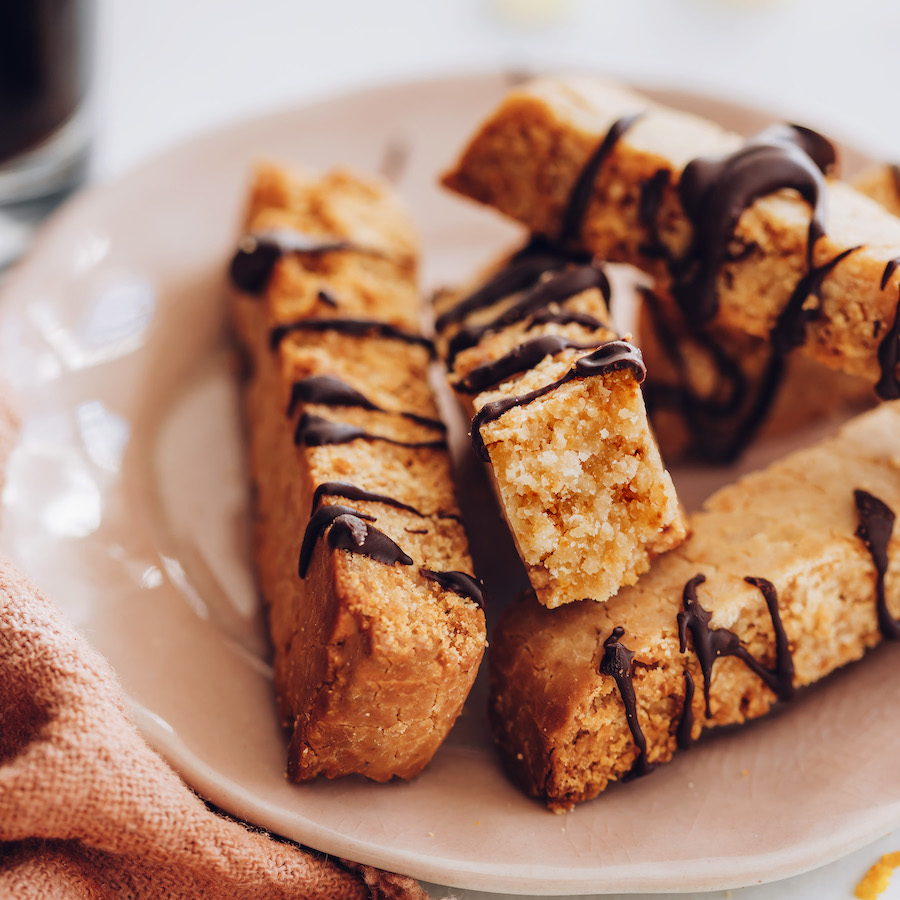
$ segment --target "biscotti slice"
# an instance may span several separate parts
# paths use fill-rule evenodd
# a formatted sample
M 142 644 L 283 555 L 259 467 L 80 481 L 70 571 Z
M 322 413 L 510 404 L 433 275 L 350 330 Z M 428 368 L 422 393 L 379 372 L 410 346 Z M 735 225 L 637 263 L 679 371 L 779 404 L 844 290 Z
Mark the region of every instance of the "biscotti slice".
M 415 776 L 432 757 L 461 710 L 485 648 L 484 617 L 452 485 L 445 435 L 427 380 L 432 348 L 420 334 L 415 241 L 406 217 L 380 184 L 339 170 L 316 179 L 266 165 L 256 170 L 242 240 L 231 266 L 233 327 L 249 363 L 244 395 L 253 495 L 254 555 L 261 592 L 267 604 L 274 655 L 274 678 L 281 717 L 290 734 L 287 775 L 297 781 L 359 773 L 377 781 Z
M 491 718 L 505 763 L 526 791 L 559 811 L 596 795 L 611 781 L 641 775 L 696 739 L 704 728 L 740 722 L 765 714 L 775 701 L 857 659 L 883 638 L 900 639 L 900 535 L 894 534 L 894 511 L 900 510 L 900 403 L 887 403 L 849 422 L 835 437 L 794 454 L 717 492 L 691 520 L 692 536 L 678 548 L 655 561 L 650 573 L 606 604 L 578 603 L 550 613 L 530 598 L 508 609 L 491 641 Z
M 586 259 L 571 258 L 535 241 L 495 266 L 483 281 L 463 291 L 442 293 L 436 300 L 438 344 L 449 368 L 449 378 L 471 420 L 471 434 L 477 452 L 489 465 L 500 503 L 538 599 L 549 609 L 585 598 L 605 602 L 625 584 L 633 584 L 655 556 L 677 545 L 685 537 L 685 522 L 675 491 L 650 431 L 640 387 L 645 371 L 638 349 L 618 337 L 609 324 L 609 284 L 602 267 Z
M 894 319 L 900 276 L 889 264 L 900 252 L 900 222 L 847 184 L 826 179 L 834 164 L 834 150 L 823 137 L 798 126 L 779 126 L 747 140 L 699 117 L 657 105 L 641 95 L 587 76 L 539 79 L 511 92 L 475 136 L 443 183 L 524 223 L 531 230 L 610 260 L 634 263 L 653 275 L 696 326 L 713 320 L 772 341 L 781 355 L 799 346 L 823 364 L 878 383 L 882 397 L 900 396 L 895 367 L 887 372 L 879 352 L 887 325 Z
M 812 425 L 827 417 L 857 413 L 876 404 L 877 398 L 866 380 L 824 367 L 807 355 L 793 354 L 785 359 L 773 352 L 769 342 L 729 326 L 714 323 L 696 330 L 690 328 L 674 303 L 645 288 L 640 290 L 641 302 L 636 340 L 648 369 L 643 391 L 650 420 L 663 457 L 670 463 L 680 459 L 718 464 L 733 462 L 757 440 L 772 440 Z

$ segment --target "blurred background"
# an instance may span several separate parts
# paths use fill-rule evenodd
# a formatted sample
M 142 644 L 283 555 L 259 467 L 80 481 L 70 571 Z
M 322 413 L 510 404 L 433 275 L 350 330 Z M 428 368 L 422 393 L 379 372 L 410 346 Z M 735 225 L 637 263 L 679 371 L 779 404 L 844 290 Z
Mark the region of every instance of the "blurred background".
M 854 140 L 881 156 L 900 155 L 900 117 L 896 115 L 900 5 L 894 0 L 427 0 L 328 0 L 156 0 L 152 3 L 99 0 L 96 94 L 96 149 L 92 172 L 97 177 L 110 177 L 176 139 L 239 116 L 360 86 L 442 72 L 502 67 L 517 70 L 588 66 L 643 83 L 692 89 L 769 107 Z

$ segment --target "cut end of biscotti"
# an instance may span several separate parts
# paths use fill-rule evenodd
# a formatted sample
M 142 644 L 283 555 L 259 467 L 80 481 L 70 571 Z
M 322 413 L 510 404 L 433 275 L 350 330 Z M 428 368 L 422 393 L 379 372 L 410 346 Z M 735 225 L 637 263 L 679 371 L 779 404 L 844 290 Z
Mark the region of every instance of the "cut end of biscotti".
M 573 381 L 533 403 L 513 409 L 482 428 L 482 436 L 492 464 L 502 504 L 539 601 L 550 608 L 586 598 L 604 602 L 647 570 L 653 557 L 678 545 L 686 535 L 685 519 L 672 484 L 649 429 L 639 384 L 631 371 L 615 371 L 606 375 Z M 506 391 L 522 393 L 565 372 L 569 360 L 549 360 Z M 503 389 L 484 397 L 485 401 L 504 395 Z

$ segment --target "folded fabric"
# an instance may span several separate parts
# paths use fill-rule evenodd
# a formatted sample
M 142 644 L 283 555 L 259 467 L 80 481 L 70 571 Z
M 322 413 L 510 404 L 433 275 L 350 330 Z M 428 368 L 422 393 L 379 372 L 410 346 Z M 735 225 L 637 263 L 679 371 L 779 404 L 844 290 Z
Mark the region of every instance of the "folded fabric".
M 338 860 L 321 858 L 211 811 L 143 740 L 125 716 L 123 697 L 111 667 L 8 562 L 0 561 L 0 897 L 178 898 L 271 898 L 427 900 L 427 894 L 413 879 Z

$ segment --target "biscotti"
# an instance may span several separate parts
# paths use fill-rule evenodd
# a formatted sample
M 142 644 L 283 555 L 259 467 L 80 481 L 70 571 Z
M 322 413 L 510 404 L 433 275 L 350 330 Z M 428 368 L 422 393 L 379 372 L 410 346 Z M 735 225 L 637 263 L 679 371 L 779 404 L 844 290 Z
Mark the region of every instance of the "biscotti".
M 543 78 L 513 91 L 477 133 L 443 183 L 522 222 L 531 230 L 606 259 L 634 263 L 655 277 L 659 286 L 674 297 L 693 325 L 714 321 L 772 341 L 781 355 L 799 346 L 825 365 L 877 384 L 882 397 L 898 397 L 897 372 L 878 355 L 890 322 L 894 321 L 900 276 L 890 262 L 900 254 L 900 221 L 846 184 L 825 178 L 834 166 L 833 148 L 821 136 L 800 127 L 782 126 L 747 140 L 703 119 L 654 104 L 643 96 L 589 77 Z
M 244 404 L 253 492 L 254 555 L 260 589 L 267 605 L 274 653 L 274 677 L 281 717 L 290 734 L 287 772 L 294 781 L 359 773 L 378 781 L 415 776 L 433 755 L 463 707 L 485 647 L 484 617 L 453 489 L 444 431 L 427 381 L 432 348 L 420 333 L 415 240 L 405 215 L 380 184 L 339 170 L 316 179 L 267 165 L 256 170 L 241 242 L 231 265 L 233 328 L 247 358 Z
M 480 456 L 488 463 L 502 508 L 538 599 L 549 609 L 584 598 L 603 602 L 648 569 L 653 557 L 677 545 L 685 536 L 684 516 L 649 427 L 640 386 L 645 373 L 639 350 L 617 336 L 608 319 L 609 283 L 602 267 L 587 259 L 572 257 L 539 242 L 532 242 L 493 268 L 485 279 L 463 291 L 441 294 L 436 302 L 438 345 L 448 365 L 450 382 L 471 418 L 471 437 Z
M 768 341 L 717 323 L 692 331 L 672 302 L 666 302 L 649 289 L 643 289 L 636 339 L 648 370 L 643 390 L 648 413 L 661 453 L 668 464 L 681 460 L 714 464 L 731 463 L 758 441 L 770 441 L 794 433 L 825 418 L 861 412 L 878 401 L 868 381 L 823 366 L 807 355 L 793 354 L 784 360 L 774 354 Z
M 508 768 L 525 790 L 559 811 L 596 795 L 610 782 L 646 773 L 697 738 L 708 727 L 742 722 L 765 714 L 775 701 L 857 659 L 883 638 L 900 639 L 900 540 L 894 533 L 894 511 L 900 509 L 900 403 L 887 403 L 849 422 L 835 437 L 794 454 L 717 492 L 691 520 L 692 536 L 679 547 L 655 561 L 649 573 L 606 604 L 578 603 L 550 612 L 529 598 L 508 609 L 491 641 L 491 712 L 496 738 Z

